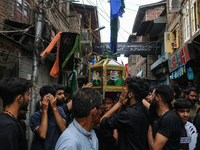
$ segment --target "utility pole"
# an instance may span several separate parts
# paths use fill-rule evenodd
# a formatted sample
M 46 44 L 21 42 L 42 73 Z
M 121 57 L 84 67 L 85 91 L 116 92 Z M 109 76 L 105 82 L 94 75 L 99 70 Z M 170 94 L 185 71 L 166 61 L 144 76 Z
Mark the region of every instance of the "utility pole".
M 33 66 L 32 79 L 33 85 L 31 99 L 29 115 L 31 116 L 34 113 L 36 101 L 37 101 L 37 93 L 38 77 L 38 69 L 39 61 L 36 55 L 35 51 L 33 51 Z M 36 51 L 38 47 L 37 46 L 37 41 L 41 39 L 42 27 L 42 18 L 43 20 L 42 9 L 39 7 L 37 7 L 37 11 L 35 15 L 36 20 L 35 33 L 35 39 L 34 43 L 35 49 Z M 29 131 L 28 146 L 30 150 L 31 143 L 33 138 L 33 134 L 30 128 L 29 127 Z M 41 4 L 40 5 L 41 7 Z

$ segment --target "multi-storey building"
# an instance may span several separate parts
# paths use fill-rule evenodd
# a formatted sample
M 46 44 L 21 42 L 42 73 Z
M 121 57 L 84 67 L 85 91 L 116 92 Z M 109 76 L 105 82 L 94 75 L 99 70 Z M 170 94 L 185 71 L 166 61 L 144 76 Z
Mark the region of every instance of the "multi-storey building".
M 166 82 L 167 77 L 163 71 L 164 70 L 157 69 L 157 68 L 161 67 L 157 64 L 153 65 L 153 64 L 155 61 L 163 55 L 164 47 L 164 39 L 163 39 L 167 21 L 166 14 L 166 1 L 162 1 L 156 3 L 145 5 L 140 6 L 137 13 L 133 27 L 132 31 L 133 35 L 130 36 L 128 42 L 144 42 L 152 44 L 157 45 L 159 44 L 161 48 L 155 55 L 130 55 L 129 58 L 129 62 L 128 62 L 131 69 L 132 75 L 133 75 L 144 78 L 149 81 L 150 85 L 152 86 L 158 84 L 160 80 L 160 82 Z M 159 74 L 163 74 L 163 78 L 157 78 L 162 76 Z M 154 66 L 151 68 L 152 65 Z
M 133 55 L 129 56 L 129 64 L 132 69 L 133 75 L 137 75 L 143 77 L 148 80 L 153 80 L 159 84 L 177 84 L 184 89 L 187 85 L 187 81 L 192 81 L 194 85 L 199 89 L 200 81 L 199 74 L 200 76 L 200 70 L 198 66 L 200 65 L 200 52 L 199 54 L 200 46 L 200 15 L 200 6 L 198 0 L 165 0 L 160 2 L 152 4 L 140 6 L 137 14 L 133 28 L 133 35 L 130 36 L 128 42 L 144 42 L 142 41 L 150 42 L 156 40 L 161 44 L 161 53 L 156 56 L 149 56 L 145 57 Z M 151 12 L 150 16 L 154 18 L 148 20 L 148 12 Z M 153 25 L 149 25 L 148 21 L 153 22 Z M 158 7 L 163 7 L 162 12 Z M 155 35 L 150 34 L 154 31 L 154 34 Z M 157 33 L 153 30 L 156 29 Z M 162 25 L 158 24 L 162 22 Z M 156 27 L 156 24 L 160 26 Z M 150 78 L 152 74 L 152 78 Z
M 165 52 L 169 53 L 169 59 L 168 61 L 170 77 L 170 84 L 177 84 L 183 88 L 187 86 L 187 81 L 193 81 L 194 85 L 199 89 L 200 81 L 199 77 L 200 73 L 199 67 L 200 63 L 199 59 L 200 57 L 199 53 L 200 47 L 199 48 L 200 42 L 200 25 L 199 27 L 200 22 L 199 2 L 198 0 L 167 0 L 167 16 L 168 20 L 167 25 L 167 31 L 169 31 L 165 33 Z
M 91 36 L 86 40 L 92 42 L 92 38 L 95 41 L 100 39 L 100 32 L 93 32 L 98 26 L 98 20 L 96 7 L 91 6 L 79 5 L 74 4 L 74 6 L 72 2 L 62 0 L 52 1 L 19 0 L 0 0 L 0 62 L 0 80 L 9 77 L 22 77 L 31 80 L 35 79 L 33 89 L 31 95 L 36 95 L 36 97 L 32 97 L 30 113 L 27 113 L 27 118 L 26 123 L 28 128 L 29 117 L 34 110 L 36 101 L 40 98 L 39 93 L 40 87 L 46 84 L 55 84 L 61 81 L 61 83 L 65 85 L 66 79 L 66 72 L 60 72 L 63 76 L 63 80 L 59 80 L 59 78 L 54 78 L 49 75 L 51 69 L 56 59 L 56 46 L 51 53 L 47 55 L 45 59 L 41 59 L 40 55 L 45 49 L 54 37 L 58 32 L 67 32 L 82 33 L 82 30 L 86 28 L 85 26 L 88 26 L 89 33 L 88 36 Z M 82 50 L 84 54 L 80 54 L 80 58 L 81 57 L 91 52 L 91 45 L 90 47 L 83 45 Z M 27 130 L 27 135 L 30 147 L 31 137 L 32 139 L 31 131 Z M 0 110 L 2 110 L 2 103 L 0 103 Z M 77 7 L 80 10 L 76 10 Z

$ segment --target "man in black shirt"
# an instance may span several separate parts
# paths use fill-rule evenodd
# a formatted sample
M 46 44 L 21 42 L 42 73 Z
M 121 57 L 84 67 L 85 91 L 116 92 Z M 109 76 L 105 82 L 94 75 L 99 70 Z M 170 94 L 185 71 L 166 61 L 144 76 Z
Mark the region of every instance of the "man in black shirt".
M 190 122 L 188 120 L 190 116 L 190 112 L 191 102 L 184 98 L 180 98 L 176 100 L 174 104 L 174 110 L 173 110 L 179 118 L 181 122 L 181 132 L 180 145 L 179 149 L 184 150 L 194 150 L 196 148 L 197 138 L 198 134 L 196 129 L 194 125 Z
M 98 126 L 94 126 L 93 128 L 96 134 L 99 141 L 99 150 L 117 150 L 118 146 L 117 148 L 118 140 L 118 134 L 117 129 L 111 130 L 103 128 L 105 129 L 103 129 Z M 103 107 L 101 108 L 104 108 L 102 112 L 103 112 L 104 115 L 107 111 L 108 111 L 113 107 L 115 103 L 114 98 L 107 96 L 103 101 L 103 105 L 102 105 Z
M 198 92 L 196 88 L 195 87 L 191 87 L 187 89 L 186 92 L 185 96 L 192 104 L 192 106 L 190 108 L 190 115 L 191 119 L 190 117 L 189 121 L 193 122 L 195 117 L 196 117 L 197 112 L 199 108 L 199 106 L 197 102 L 197 94 Z
M 4 109 L 2 113 L 0 115 L 0 149 L 3 150 L 27 150 L 26 132 L 25 123 L 19 119 L 25 119 L 26 117 L 26 113 L 28 110 L 29 101 L 31 100 L 30 95 L 29 88 L 32 87 L 32 83 L 31 83 L 25 79 L 21 78 L 10 78 L 0 82 L 0 97 L 2 98 L 3 102 Z
M 176 114 L 171 110 L 169 109 L 174 96 L 174 93 L 171 87 L 167 85 L 160 85 L 156 88 L 155 88 L 152 94 L 152 102 L 150 106 L 150 113 L 153 108 L 157 113 L 158 117 L 158 118 L 154 120 L 153 121 L 151 125 L 149 127 L 148 136 L 148 140 L 150 148 L 150 149 L 175 150 L 179 150 L 179 146 L 181 133 L 181 126 L 180 121 Z
M 104 115 L 101 119 L 101 124 L 99 125 L 103 128 L 112 129 L 116 129 L 118 130 L 119 138 L 119 146 L 120 150 L 146 150 L 148 146 L 147 145 L 147 134 L 149 122 L 149 116 L 147 108 L 142 104 L 142 99 L 146 97 L 148 94 L 149 86 L 147 82 L 146 82 L 142 79 L 135 77 L 128 77 L 125 81 L 126 85 L 123 89 L 118 102 L 106 113 Z M 114 113 L 124 105 L 128 106 L 122 111 L 118 113 Z

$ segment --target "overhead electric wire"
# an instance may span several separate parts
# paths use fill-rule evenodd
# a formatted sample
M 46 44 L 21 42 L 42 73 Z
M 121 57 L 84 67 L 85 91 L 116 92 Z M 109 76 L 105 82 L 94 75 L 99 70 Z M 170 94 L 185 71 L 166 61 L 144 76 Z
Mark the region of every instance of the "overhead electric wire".
M 15 29 L 17 31 L 20 29 L 14 28 L 6 24 L 4 25 L 9 26 L 9 28 Z M 101 13 L 99 13 L 107 22 L 111 22 L 105 18 Z M 34 35 L 29 34 L 25 32 L 22 32 L 30 36 L 35 37 Z M 103 12 L 109 17 L 107 13 L 105 13 L 106 11 L 101 9 L 99 9 Z M 126 33 L 130 35 L 130 33 L 125 30 L 121 27 L 121 29 L 125 31 Z M 31 0 L 33 4 L 35 4 L 37 6 L 33 1 L 34 0 Z M 55 16 L 57 19 L 57 16 L 54 15 L 53 17 L 54 17 L 55 20 Z M 15 7 L 15 4 L 11 4 L 10 2 L 10 5 L 14 5 Z M 93 4 L 95 4 L 90 1 L 89 2 Z M 49 41 L 45 40 L 45 41 L 49 43 Z M 78 16 L 77 15 L 75 11 L 76 17 Z M 48 20 L 50 19 L 45 18 Z M 98 5 L 97 8 L 99 8 Z M 30 7 L 29 7 L 30 9 L 32 8 Z M 119 32 L 121 35 L 120 31 Z M 2 23 L 1 21 L 0 23 Z M 151 35 L 150 37 L 152 37 Z M 44 40 L 43 38 L 42 40 Z M 89 0 L 87 0 L 87 1 L 88 1 Z M 7 3 L 8 3 L 8 2 L 7 1 Z M 72 5 L 73 5 L 73 4 L 72 3 Z M 102 4 L 101 3 L 101 5 L 102 5 Z M 77 19 L 77 20 L 78 20 L 79 19 Z M 78 23 L 79 25 L 79 22 Z M 52 23 L 51 22 L 51 24 L 52 24 Z M 123 36 L 123 38 L 124 38 L 124 37 Z
M 17 28 L 10 26 L 1 21 L 0 20 L 0 24 L 2 24 L 12 29 L 19 30 Z M 20 32 L 35 38 L 36 36 L 28 33 L 26 32 L 22 32 L 22 31 Z M 42 40 L 48 43 L 49 43 L 51 42 L 46 40 L 42 38 L 41 37 Z
M 49 10 L 53 8 L 54 4 L 54 0 L 53 1 L 50 7 L 49 8 L 45 8 L 40 6 L 39 7 L 38 0 L 36 0 L 36 3 L 35 4 L 41 9 L 45 10 Z
M 102 16 L 102 18 L 103 18 L 108 22 L 110 23 L 110 20 L 107 20 L 100 12 L 98 14 Z M 129 32 L 124 29 L 125 28 L 120 27 L 123 31 L 129 34 L 131 34 Z M 104 12 L 106 11 L 103 11 L 98 5 L 97 8 L 106 14 L 109 18 L 110 19 L 110 17 Z M 89 1 L 87 2 L 93 5 L 96 5 L 89 0 L 86 0 Z
M 103 11 L 104 12 L 106 12 L 103 6 L 101 2 L 101 0 L 99 0 L 100 2 L 101 7 L 102 5 Z M 110 18 L 110 16 L 106 13 L 105 14 Z

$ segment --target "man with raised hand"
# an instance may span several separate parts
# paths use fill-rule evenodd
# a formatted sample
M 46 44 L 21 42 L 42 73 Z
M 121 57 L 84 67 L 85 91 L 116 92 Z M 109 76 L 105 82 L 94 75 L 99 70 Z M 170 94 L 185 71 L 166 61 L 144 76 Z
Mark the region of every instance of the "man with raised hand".
M 65 118 L 66 116 L 62 108 L 56 105 L 57 100 L 57 96 L 55 98 L 56 90 L 53 86 L 49 85 L 44 85 L 46 86 L 41 87 L 40 92 L 41 100 L 40 104 L 42 109 L 41 109 L 33 114 L 30 119 L 30 125 L 31 129 L 35 134 L 34 140 L 32 145 L 32 149 L 35 150 L 53 150 L 55 149 L 55 145 L 58 139 L 61 134 L 66 128 L 66 123 Z
M 123 89 L 118 102 L 107 112 L 102 116 L 100 126 L 103 128 L 112 129 L 116 129 L 118 130 L 119 138 L 119 149 L 122 150 L 146 150 L 148 146 L 147 141 L 147 135 L 149 123 L 149 114 L 147 108 L 143 105 L 142 100 L 143 99 L 148 95 L 149 87 L 148 83 L 142 79 L 137 77 L 128 77 L 125 81 L 125 86 Z M 127 107 L 119 113 L 114 113 L 116 112 L 124 105 L 128 106 Z

